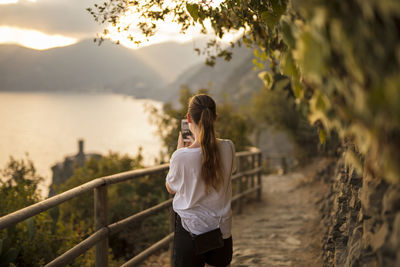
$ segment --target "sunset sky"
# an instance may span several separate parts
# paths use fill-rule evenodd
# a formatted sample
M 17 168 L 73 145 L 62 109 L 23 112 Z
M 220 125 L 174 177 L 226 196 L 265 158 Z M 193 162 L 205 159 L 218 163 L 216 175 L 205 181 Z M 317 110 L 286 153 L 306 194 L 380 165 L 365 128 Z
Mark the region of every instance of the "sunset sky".
M 96 24 L 86 8 L 103 1 L 89 0 L 0 0 L 0 44 L 8 43 L 21 45 L 27 47 L 40 50 L 55 47 L 71 45 L 83 39 L 95 37 L 97 33 L 102 31 L 104 26 Z M 182 42 L 190 41 L 193 38 L 199 37 L 198 30 L 192 29 L 187 35 L 180 35 L 178 26 L 170 23 L 162 23 L 158 34 L 143 45 L 147 45 L 172 40 Z M 121 20 L 127 23 L 136 21 L 132 14 Z M 123 45 L 134 48 L 138 46 L 126 41 L 121 41 Z M 236 36 L 233 35 L 225 37 L 224 41 L 230 41 Z M 122 39 L 114 33 L 114 38 Z

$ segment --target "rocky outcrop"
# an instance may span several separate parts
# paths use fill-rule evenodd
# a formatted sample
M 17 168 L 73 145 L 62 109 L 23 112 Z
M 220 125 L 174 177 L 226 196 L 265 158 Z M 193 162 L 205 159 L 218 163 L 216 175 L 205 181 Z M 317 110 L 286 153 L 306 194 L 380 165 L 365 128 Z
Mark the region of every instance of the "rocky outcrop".
M 373 176 L 366 171 L 361 175 L 343 164 L 343 160 L 339 160 L 336 164 L 331 165 L 318 172 L 316 178 L 321 179 L 330 184 L 330 193 L 319 202 L 322 219 L 322 223 L 326 230 L 323 241 L 323 254 L 324 266 L 400 266 L 400 186 L 387 183 L 382 179 Z

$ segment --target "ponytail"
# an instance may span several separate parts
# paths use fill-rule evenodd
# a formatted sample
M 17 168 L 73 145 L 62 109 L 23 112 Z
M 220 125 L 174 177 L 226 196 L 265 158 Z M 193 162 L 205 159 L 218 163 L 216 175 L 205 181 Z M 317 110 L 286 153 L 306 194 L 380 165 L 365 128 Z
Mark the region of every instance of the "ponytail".
M 191 100 L 189 106 L 189 113 L 200 129 L 199 139 L 203 155 L 202 160 L 201 174 L 206 186 L 206 192 L 209 192 L 211 186 L 217 191 L 219 191 L 223 182 L 220 155 L 215 134 L 214 126 L 214 122 L 216 118 L 216 109 L 214 100 L 210 97 L 206 95 L 196 95 Z

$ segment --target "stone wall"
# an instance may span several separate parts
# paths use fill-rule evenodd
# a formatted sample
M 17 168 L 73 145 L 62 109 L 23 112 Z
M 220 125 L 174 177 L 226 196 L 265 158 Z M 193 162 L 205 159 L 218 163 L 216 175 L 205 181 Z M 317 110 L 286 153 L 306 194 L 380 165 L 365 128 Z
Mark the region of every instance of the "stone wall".
M 400 266 L 400 186 L 389 184 L 383 180 L 372 176 L 365 171 L 362 176 L 344 166 L 342 159 L 317 172 L 316 179 L 323 179 L 330 187 L 330 193 L 318 202 L 322 218 L 321 222 L 326 230 L 323 241 L 323 258 L 325 266 Z

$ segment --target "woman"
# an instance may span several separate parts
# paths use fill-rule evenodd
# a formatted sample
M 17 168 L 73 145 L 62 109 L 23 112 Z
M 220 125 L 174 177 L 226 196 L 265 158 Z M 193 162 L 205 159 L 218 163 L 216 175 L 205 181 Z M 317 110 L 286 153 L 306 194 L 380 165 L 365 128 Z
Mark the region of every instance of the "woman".
M 230 177 L 235 167 L 235 151 L 233 143 L 229 140 L 216 139 L 215 135 L 214 126 L 217 117 L 215 101 L 209 96 L 204 94 L 200 94 L 190 98 L 187 117 L 190 129 L 194 136 L 189 144 L 185 145 L 181 132 L 179 136 L 177 149 L 173 154 L 170 161 L 170 169 L 166 179 L 166 187 L 169 193 L 174 194 L 173 208 L 176 213 L 173 266 L 178 267 L 184 266 L 191 267 L 210 265 L 221 267 L 229 266 L 232 258 L 232 245 L 231 228 L 232 220 L 231 203 L 232 193 Z M 217 248 L 202 254 L 196 254 L 193 244 L 191 234 L 199 235 L 218 228 L 222 229 L 223 247 Z

